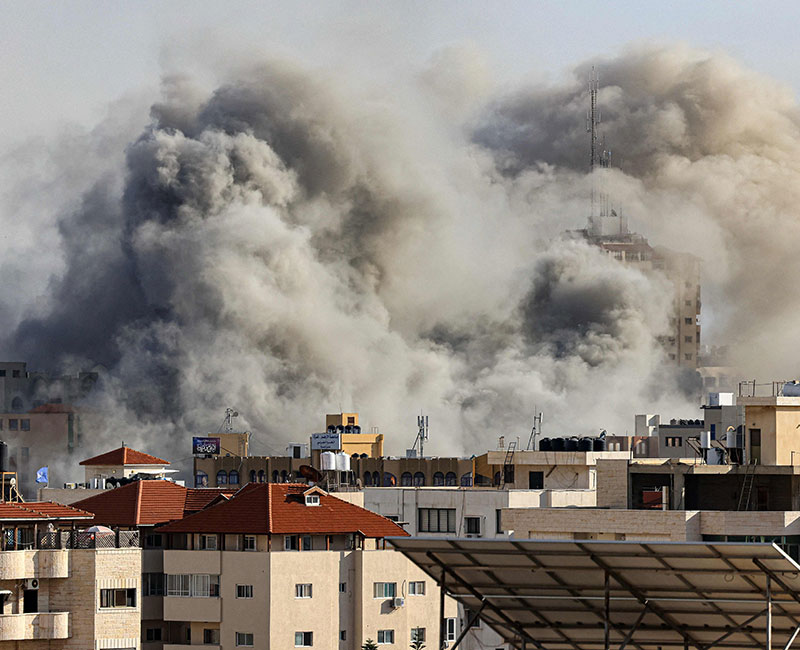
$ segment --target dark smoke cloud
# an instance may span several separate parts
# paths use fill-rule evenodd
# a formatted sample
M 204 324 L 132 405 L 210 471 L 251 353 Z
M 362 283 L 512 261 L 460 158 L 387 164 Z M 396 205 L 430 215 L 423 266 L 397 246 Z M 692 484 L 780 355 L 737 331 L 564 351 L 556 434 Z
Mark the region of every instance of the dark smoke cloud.
M 48 251 L 59 259 L 43 298 L 3 315 L 10 334 L 2 350 L 41 365 L 102 363 L 109 369 L 95 404 L 113 414 L 115 431 L 151 451 L 185 458 L 188 434 L 215 428 L 226 405 L 236 406 L 255 433 L 255 451 L 275 451 L 319 428 L 324 412 L 355 409 L 389 435 L 389 448 L 396 453 L 413 440 L 414 414 L 423 408 L 435 425 L 430 448 L 441 453 L 477 452 L 494 444 L 497 435 L 526 435 L 534 406 L 545 411 L 552 434 L 630 429 L 635 411 L 685 412 L 685 379 L 666 364 L 656 339 L 667 331 L 672 289 L 665 278 L 621 265 L 582 243 L 559 240 L 561 230 L 583 225 L 586 208 L 585 64 L 565 86 L 534 88 L 490 98 L 485 65 L 447 49 L 392 98 L 356 94 L 338 81 L 278 61 L 240 69 L 209 92 L 181 75 L 166 76 L 161 98 L 151 105 L 149 123 L 123 145 L 117 139 L 106 142 L 105 173 L 90 168 L 73 203 L 58 211 L 58 232 Z M 626 163 L 603 180 L 639 228 L 660 243 L 697 253 L 712 266 L 708 279 L 720 336 L 733 324 L 756 334 L 765 314 L 773 317 L 759 340 L 783 327 L 794 308 L 763 297 L 763 281 L 777 282 L 778 273 L 765 262 L 744 263 L 747 241 L 795 268 L 787 250 L 797 238 L 791 223 L 784 239 L 774 227 L 797 206 L 795 177 L 784 169 L 798 145 L 796 105 L 783 91 L 719 57 L 682 49 L 636 50 L 601 65 L 604 132 Z M 745 108 L 730 110 L 723 96 L 756 86 Z M 757 221 L 774 228 L 766 233 L 747 222 L 759 206 Z M 15 285 L 0 294 L 0 305 L 10 302 Z M 745 268 L 755 269 L 762 279 L 746 281 Z M 755 308 L 762 318 L 741 318 Z

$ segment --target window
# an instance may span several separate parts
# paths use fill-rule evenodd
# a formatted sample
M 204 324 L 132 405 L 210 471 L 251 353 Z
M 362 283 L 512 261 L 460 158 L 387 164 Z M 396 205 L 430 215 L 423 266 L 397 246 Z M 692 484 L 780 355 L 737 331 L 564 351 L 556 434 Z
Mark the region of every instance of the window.
M 466 534 L 479 535 L 481 534 L 481 521 L 480 517 L 472 516 L 464 517 L 465 531 Z
M 421 472 L 416 472 L 413 477 L 413 486 L 425 486 L 425 475 Z
M 426 628 L 416 627 L 418 628 L 411 628 L 410 640 L 412 643 L 417 642 L 424 642 L 426 639 Z
M 473 482 L 472 477 L 472 473 L 468 472 L 461 476 L 460 481 L 461 486 L 466 487 L 471 487 Z
M 162 641 L 162 632 L 161 628 L 146 628 L 145 641 Z
M 665 440 L 665 447 L 682 447 L 682 437 L 678 436 L 668 437 Z
M 425 581 L 409 581 L 409 596 L 414 596 L 425 595 Z
M 250 470 L 249 475 L 249 479 L 251 483 L 257 482 L 256 481 L 256 471 L 254 470 Z
M 312 598 L 312 584 L 310 583 L 295 584 L 295 598 L 298 599 Z
M 448 472 L 445 476 L 445 486 L 457 486 L 457 475 L 453 472 Z
M 200 545 L 201 549 L 208 550 L 217 550 L 217 535 L 200 535 Z
M 216 479 L 217 485 L 226 485 L 227 483 L 227 477 L 228 479 L 227 472 L 224 470 L 219 470 L 217 474 Z
M 377 599 L 394 598 L 396 595 L 396 582 L 374 582 L 374 598 Z
M 339 635 L 340 641 L 346 641 L 346 630 L 341 630 Z
M 259 484 L 260 483 L 264 483 L 266 478 L 266 474 L 265 474 L 264 470 L 259 470 L 257 476 Z
M 164 596 L 164 574 L 160 573 L 145 573 L 143 576 L 143 596 Z
M 339 585 L 339 593 L 346 593 L 347 589 L 347 583 L 345 582 L 340 582 Z
M 529 471 L 529 489 L 536 490 L 544 489 L 544 472 L 538 471 Z
M 12 377 L 15 378 L 20 378 L 21 375 L 20 370 L 12 370 Z M 14 399 L 18 399 L 20 398 L 16 398 Z
M 456 533 L 455 519 L 456 509 L 451 509 L 420 508 L 418 512 L 418 532 L 433 532 Z
M 6 370 L 4 369 L 0 369 L 0 377 L 6 377 Z
M 18 430 L 18 419 L 9 419 L 9 430 L 13 430 L 14 431 Z
M 445 482 L 444 474 L 441 472 L 435 472 L 433 478 L 433 485 L 436 486 L 443 486 Z
M 145 548 L 163 548 L 163 535 L 159 534 L 150 533 L 145 536 Z
M 310 494 L 305 496 L 305 506 L 320 506 L 320 496 L 317 494 Z
M 167 596 L 184 597 L 219 597 L 219 575 L 197 574 L 171 574 L 167 576 Z
M 669 356 L 670 360 L 674 360 L 676 359 L 676 355 L 671 353 Z
M 685 300 L 684 302 L 685 306 L 690 307 L 692 305 L 692 301 L 690 300 Z
M 207 473 L 201 470 L 198 470 L 195 475 L 195 487 L 208 487 L 208 477 Z
M 295 535 L 288 535 L 284 537 L 284 550 L 299 550 L 299 537 Z
M 187 574 L 177 574 L 173 575 L 167 575 L 167 596 L 190 597 L 190 588 L 191 576 Z
M 245 535 L 243 542 L 243 547 L 245 551 L 256 551 L 257 547 L 256 536 L 252 535 Z
M 501 533 L 503 532 L 501 519 L 502 515 L 502 509 L 495 509 L 495 527 L 496 533 Z
M 411 472 L 403 472 L 401 476 L 401 486 L 411 486 L 413 481 Z
M 203 644 L 219 644 L 220 633 L 219 629 L 208 628 L 204 628 L 203 633 Z
M 253 634 L 249 633 L 235 632 L 235 643 L 236 647 L 251 647 L 254 645 L 253 640 Z
M 371 487 L 372 485 L 372 477 L 371 473 L 368 471 L 364 473 L 364 486 L 367 487 Z
M 253 598 L 253 585 L 237 584 L 236 587 L 236 599 L 249 599 Z
M 305 632 L 295 632 L 295 647 L 311 647 L 313 644 L 313 633 L 309 631 Z
M 685 359 L 686 360 L 690 360 L 692 359 L 692 355 L 691 353 L 687 353 L 684 355 Z
M 21 419 L 20 422 L 20 427 L 22 431 L 30 431 L 30 419 Z
M 445 640 L 448 642 L 454 642 L 456 639 L 456 618 L 445 618 Z
M 686 336 L 684 337 L 685 343 L 692 343 L 693 341 L 693 337 L 691 336 Z
M 394 644 L 394 630 L 378 630 L 377 637 L 377 644 Z
M 100 608 L 111 608 L 136 607 L 136 589 L 100 589 Z
M 302 537 L 302 550 L 304 551 L 308 551 L 312 550 L 312 537 L 307 535 Z
M 692 325 L 693 323 L 693 322 L 692 318 L 685 318 L 684 321 L 686 325 Z
M 468 624 L 472 621 L 470 628 L 481 628 L 481 622 L 480 618 L 475 616 L 476 612 L 469 608 L 465 607 L 464 610 L 465 617 L 464 622 L 466 626 Z
M 236 485 L 238 485 L 240 481 L 239 472 L 236 470 L 231 470 L 229 473 L 228 480 L 229 484 Z

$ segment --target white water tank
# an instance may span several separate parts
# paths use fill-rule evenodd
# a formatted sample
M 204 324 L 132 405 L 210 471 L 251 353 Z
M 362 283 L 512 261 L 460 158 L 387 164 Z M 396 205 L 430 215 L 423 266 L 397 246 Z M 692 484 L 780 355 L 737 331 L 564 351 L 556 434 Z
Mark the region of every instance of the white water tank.
M 796 381 L 792 381 L 784 384 L 782 391 L 783 396 L 789 397 L 790 396 L 800 396 L 800 384 Z
M 701 448 L 705 449 L 709 449 L 711 446 L 711 436 L 709 431 L 702 431 L 700 434 L 700 444 Z
M 337 471 L 349 471 L 351 466 L 350 463 L 351 460 L 349 455 L 344 452 L 339 452 L 335 454 L 335 465 Z
M 323 471 L 336 469 L 336 453 L 329 451 L 325 451 L 320 454 L 321 462 L 321 468 Z

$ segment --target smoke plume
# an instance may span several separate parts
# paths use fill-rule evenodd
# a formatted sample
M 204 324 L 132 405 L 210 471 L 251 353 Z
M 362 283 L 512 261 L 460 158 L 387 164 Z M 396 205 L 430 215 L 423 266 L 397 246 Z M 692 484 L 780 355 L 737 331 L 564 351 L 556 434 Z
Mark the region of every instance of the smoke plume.
M 545 432 L 552 435 L 631 430 L 636 411 L 679 416 L 694 408 L 681 375 L 666 362 L 657 339 L 668 331 L 673 289 L 666 278 L 623 266 L 583 243 L 561 240 L 562 230 L 584 226 L 589 203 L 588 143 L 584 128 L 588 63 L 559 85 L 497 91 L 480 61 L 455 49 L 440 53 L 389 97 L 277 60 L 243 66 L 210 91 L 179 75 L 167 75 L 148 118 L 110 116 L 108 124 L 46 152 L 47 168 L 32 171 L 42 188 L 15 178 L 14 203 L 6 202 L 3 223 L 15 224 L 15 213 L 36 214 L 27 233 L 42 232 L 24 252 L 36 251 L 37 261 L 11 256 L 1 262 L 7 280 L 0 292 L 3 353 L 43 367 L 103 365 L 106 370 L 94 404 L 113 414 L 113 434 L 154 453 L 188 456 L 188 435 L 217 429 L 226 406 L 235 406 L 252 432 L 255 453 L 274 452 L 322 427 L 324 412 L 358 410 L 366 426 L 379 425 L 393 454 L 411 444 L 419 410 L 431 415 L 431 451 L 444 454 L 477 453 L 494 446 L 498 435 L 527 437 L 534 408 L 545 412 Z M 679 48 L 639 49 L 599 63 L 604 134 L 616 162 L 602 182 L 636 229 L 657 243 L 696 254 L 704 261 L 704 334 L 707 342 L 741 344 L 738 362 L 747 373 L 791 374 L 790 340 L 800 284 L 789 280 L 797 275 L 799 122 L 791 92 L 719 55 Z

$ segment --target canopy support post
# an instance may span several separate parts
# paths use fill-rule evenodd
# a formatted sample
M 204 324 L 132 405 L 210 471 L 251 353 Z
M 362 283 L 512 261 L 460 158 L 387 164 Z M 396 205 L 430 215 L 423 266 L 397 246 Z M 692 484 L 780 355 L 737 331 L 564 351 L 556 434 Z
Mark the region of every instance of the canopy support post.
M 609 574 L 606 569 L 604 572 L 604 646 L 605 650 L 610 650 L 610 585 Z
M 647 601 L 646 601 L 641 612 L 635 622 L 631 629 L 625 637 L 618 650 L 625 650 L 626 647 L 635 633 L 642 621 L 648 610 L 648 605 Z
M 766 597 L 767 605 L 766 628 L 767 626 L 766 635 L 766 650 L 772 650 L 772 601 L 771 578 L 770 574 L 766 574 Z
M 486 600 L 484 598 L 479 609 L 473 613 L 472 617 L 468 620 L 467 624 L 455 641 L 454 644 L 450 650 L 455 650 L 467 634 L 479 617 L 486 605 Z M 523 636 L 523 649 L 525 645 L 525 641 Z
M 797 627 L 787 642 L 783 649 L 784 650 L 789 650 L 795 640 L 800 632 L 800 627 Z

